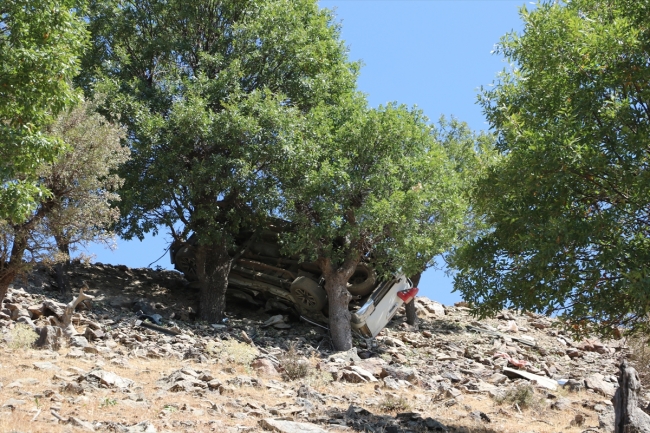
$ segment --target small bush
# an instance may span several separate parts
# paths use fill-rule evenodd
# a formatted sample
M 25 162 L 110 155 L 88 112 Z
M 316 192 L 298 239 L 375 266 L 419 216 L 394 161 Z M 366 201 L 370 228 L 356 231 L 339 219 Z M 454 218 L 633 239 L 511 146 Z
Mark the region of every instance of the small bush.
M 291 344 L 285 354 L 279 357 L 280 365 L 283 370 L 283 376 L 285 379 L 290 381 L 304 378 L 309 375 L 310 369 L 309 362 L 300 355 L 296 348 L 295 344 Z
M 384 412 L 404 412 L 410 410 L 410 404 L 406 398 L 393 395 L 387 395 L 384 400 L 379 403 L 379 409 Z
M 521 385 L 514 388 L 510 389 L 500 396 L 495 398 L 496 403 L 501 404 L 509 404 L 513 406 L 517 405 L 520 409 L 533 408 L 538 408 L 543 400 L 543 399 L 535 394 L 534 388 L 530 385 Z
M 11 349 L 23 349 L 32 347 L 39 337 L 37 333 L 28 325 L 23 323 L 19 323 L 9 332 L 8 341 L 8 347 Z
M 650 384 L 650 338 L 639 335 L 631 336 L 627 341 L 627 345 L 631 351 L 630 360 L 632 365 L 637 371 L 642 384 L 646 389 Z
M 206 346 L 206 352 L 213 357 L 226 360 L 229 362 L 245 366 L 249 366 L 254 359 L 258 356 L 258 351 L 253 347 L 245 343 L 234 340 L 228 340 L 221 342 L 209 342 Z

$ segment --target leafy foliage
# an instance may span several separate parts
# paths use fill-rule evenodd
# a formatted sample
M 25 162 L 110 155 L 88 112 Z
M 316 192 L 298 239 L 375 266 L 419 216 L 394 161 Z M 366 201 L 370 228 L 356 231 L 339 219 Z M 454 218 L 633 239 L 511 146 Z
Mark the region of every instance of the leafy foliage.
M 477 141 L 491 142 L 475 137 L 463 123 L 442 121 L 439 129 L 431 126 L 422 112 L 393 104 L 377 109 L 367 109 L 362 101 L 356 100 L 335 116 L 329 110 L 313 120 L 322 128 L 311 145 L 307 147 L 298 171 L 294 172 L 293 183 L 284 189 L 286 200 L 282 209 L 299 228 L 287 238 L 287 248 L 300 251 L 312 260 L 326 258 L 338 265 L 349 259 L 358 260 L 362 257 L 371 261 L 380 272 L 386 275 L 399 271 L 408 275 L 416 273 L 429 266 L 434 256 L 443 252 L 456 242 L 464 228 L 469 180 L 467 174 L 476 172 L 481 164 L 476 149 Z
M 289 163 L 298 169 L 280 163 L 275 167 L 283 172 L 283 201 L 280 210 L 295 226 L 295 230 L 285 236 L 285 249 L 318 263 L 323 274 L 329 303 L 329 315 L 334 346 L 339 350 L 348 350 L 351 345 L 350 331 L 342 328 L 349 325 L 347 282 L 360 261 L 370 262 L 383 278 L 395 273 L 416 274 L 431 265 L 434 257 L 448 249 L 464 236 L 471 174 L 481 165 L 477 138 L 460 122 L 442 123 L 439 130 L 431 126 L 422 112 L 393 104 L 370 110 L 361 96 L 347 99 L 336 108 L 326 107 L 312 110 L 307 142 Z M 487 146 L 489 140 L 479 140 Z
M 51 135 L 60 139 L 67 144 L 70 150 L 54 163 L 43 166 L 39 173 L 41 181 L 52 194 L 51 201 L 52 207 L 43 220 L 40 235 L 45 238 L 54 239 L 60 247 L 100 241 L 109 242 L 113 237 L 113 233 L 106 229 L 113 225 L 119 217 L 119 209 L 115 206 L 120 200 L 117 190 L 122 186 L 123 180 L 113 172 L 129 159 L 130 152 L 128 148 L 120 144 L 126 133 L 122 128 L 110 123 L 96 112 L 96 102 L 84 102 L 69 112 L 59 116 L 55 122 L 47 129 Z M 43 239 L 38 245 L 47 245 Z
M 71 85 L 71 80 L 79 71 L 78 59 L 87 41 L 85 22 L 74 12 L 79 5 L 75 0 L 4 0 L 0 6 L 0 103 L 0 198 L 0 218 L 17 223 L 26 218 L 35 207 L 39 197 L 47 194 L 47 189 L 35 182 L 37 171 L 43 163 L 52 162 L 64 149 L 64 143 L 44 133 L 43 129 L 58 113 L 78 100 L 78 95 Z
M 454 285 L 482 316 L 506 307 L 563 313 L 577 332 L 590 330 L 591 324 L 606 335 L 616 325 L 633 327 L 644 323 L 650 310 L 649 243 L 650 208 L 647 201 L 650 193 L 649 153 L 650 121 L 650 31 L 646 23 L 650 4 L 623 0 L 578 0 L 565 3 L 544 2 L 532 12 L 522 9 L 525 31 L 522 35 L 508 34 L 501 41 L 499 50 L 515 67 L 501 74 L 495 86 L 482 92 L 480 101 L 491 125 L 498 135 L 498 147 L 504 156 L 481 182 L 473 206 L 491 228 L 456 253 L 453 262 L 460 272 Z
M 91 5 L 89 20 L 95 45 L 84 62 L 87 66 L 79 81 L 89 93 L 98 87 L 108 94 L 106 112 L 120 115 L 120 120 L 128 127 L 128 139 L 133 158 L 121 170 L 126 180 L 123 197 L 123 217 L 118 227 L 125 238 L 140 237 L 165 225 L 176 240 L 184 240 L 193 232 L 198 240 L 197 272 L 202 283 L 201 318 L 213 321 L 221 319 L 231 254 L 239 234 L 246 229 L 255 229 L 281 202 L 278 180 L 268 169 L 278 162 L 288 160 L 302 139 L 299 133 L 306 113 L 319 104 L 331 104 L 354 87 L 356 65 L 349 62 L 330 12 L 319 8 L 314 0 L 271 0 L 248 2 L 232 0 L 194 2 L 145 0 L 141 1 L 96 1 Z
M 0 218 L 0 297 L 4 296 L 7 287 L 15 275 L 23 271 L 36 260 L 58 261 L 67 259 L 70 245 L 100 240 L 108 241 L 112 236 L 108 228 L 118 218 L 119 210 L 110 206 L 120 199 L 115 192 L 122 180 L 111 172 L 128 159 L 129 151 L 120 145 L 120 139 L 124 135 L 122 129 L 108 122 L 94 111 L 95 103 L 85 102 L 69 112 L 61 114 L 54 123 L 48 127 L 47 133 L 66 144 L 69 151 L 53 163 L 42 165 L 37 172 L 39 176 L 37 185 L 50 191 L 49 195 L 41 197 L 36 209 L 24 220 L 17 224 Z

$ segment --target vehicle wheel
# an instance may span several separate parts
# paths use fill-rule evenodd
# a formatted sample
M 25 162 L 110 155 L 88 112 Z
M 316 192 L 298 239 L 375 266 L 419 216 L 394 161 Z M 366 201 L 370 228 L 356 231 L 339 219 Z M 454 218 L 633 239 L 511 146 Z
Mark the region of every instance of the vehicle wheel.
M 374 270 L 369 267 L 366 263 L 360 263 L 352 276 L 348 281 L 347 288 L 350 293 L 355 296 L 364 296 L 372 292 L 376 282 L 376 274 Z
M 191 282 L 197 280 L 196 269 L 195 253 L 193 248 L 188 245 L 183 245 L 178 251 L 175 256 L 175 268 L 184 274 L 187 280 Z
M 324 308 L 327 303 L 327 299 L 325 290 L 319 286 L 317 282 L 305 276 L 297 277 L 290 287 L 290 291 L 299 307 L 309 312 L 317 312 Z

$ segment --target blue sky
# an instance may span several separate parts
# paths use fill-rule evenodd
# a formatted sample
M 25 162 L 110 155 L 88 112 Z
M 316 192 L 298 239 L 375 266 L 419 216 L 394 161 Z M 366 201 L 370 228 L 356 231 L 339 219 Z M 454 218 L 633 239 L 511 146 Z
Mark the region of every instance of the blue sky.
M 417 105 L 434 122 L 442 115 L 453 116 L 468 123 L 473 130 L 484 130 L 488 128 L 480 108 L 475 102 L 479 87 L 490 85 L 498 72 L 508 66 L 500 56 L 491 54 L 494 46 L 504 34 L 513 30 L 519 32 L 523 29 L 518 10 L 525 2 L 518 0 L 482 0 L 468 1 L 422 0 L 418 1 L 396 0 L 319 0 L 320 6 L 334 10 L 342 26 L 342 36 L 350 51 L 350 59 L 363 61 L 359 82 L 359 89 L 366 93 L 372 107 L 394 101 L 411 106 Z M 170 238 L 161 232 L 157 237 L 150 236 L 143 242 L 118 240 L 116 250 L 111 251 L 99 245 L 92 245 L 83 253 L 95 255 L 95 261 L 137 267 L 145 267 L 162 255 L 170 242 Z M 430 269 L 425 273 L 420 283 L 420 294 L 449 305 L 460 300 L 460 296 L 452 291 L 452 281 L 443 271 Z M 169 258 L 165 255 L 155 265 L 170 268 Z

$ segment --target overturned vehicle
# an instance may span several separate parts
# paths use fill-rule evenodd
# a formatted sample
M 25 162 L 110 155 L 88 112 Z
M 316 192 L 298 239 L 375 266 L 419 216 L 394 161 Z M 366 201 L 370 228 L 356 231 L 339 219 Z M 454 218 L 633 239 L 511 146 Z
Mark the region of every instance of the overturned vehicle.
M 228 278 L 227 297 L 244 300 L 255 305 L 264 305 L 286 311 L 291 310 L 303 317 L 323 323 L 327 323 L 328 301 L 320 268 L 314 263 L 300 261 L 297 256 L 289 257 L 281 254 L 278 242 L 281 229 L 277 224 L 258 234 L 232 266 Z M 368 338 L 376 336 L 388 323 L 396 313 L 400 306 L 413 300 L 418 291 L 405 276 L 399 275 L 384 280 L 378 279 L 375 272 L 369 264 L 361 262 L 348 282 L 348 290 L 352 296 L 349 306 L 351 313 L 351 323 L 353 330 Z M 175 241 L 170 248 L 171 262 L 178 271 L 182 272 L 191 285 L 198 285 L 195 262 L 195 251 L 196 237 L 192 236 L 185 242 Z

